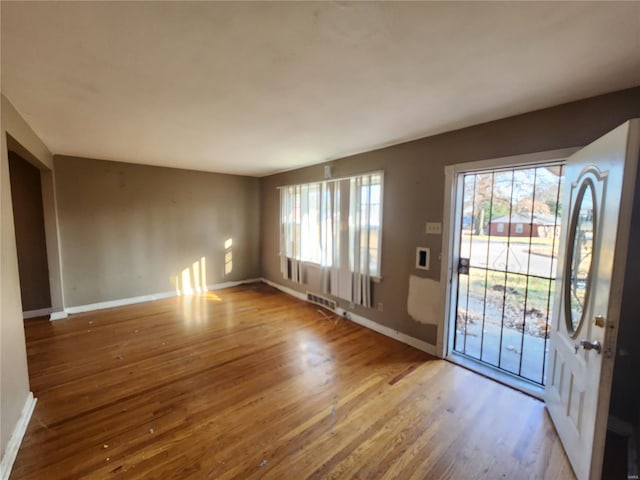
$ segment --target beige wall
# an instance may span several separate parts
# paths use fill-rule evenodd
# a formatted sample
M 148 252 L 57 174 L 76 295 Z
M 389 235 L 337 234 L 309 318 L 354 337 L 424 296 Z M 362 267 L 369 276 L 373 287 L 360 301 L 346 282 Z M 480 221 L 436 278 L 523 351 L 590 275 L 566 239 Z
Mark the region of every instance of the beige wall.
M 12 137 L 11 142 L 18 142 L 26 150 L 45 168 L 53 165 L 52 156 L 44 145 L 4 96 L 1 97 L 1 122 L 0 131 L 2 144 L 0 154 L 0 212 L 1 218 L 0 259 L 0 451 L 3 457 L 7 444 L 15 427 L 29 393 L 29 385 L 21 302 L 16 248 L 11 199 L 7 149 L 8 135 Z
M 324 165 L 331 165 L 334 178 L 381 169 L 385 171 L 382 254 L 382 282 L 374 287 L 374 305 L 381 301 L 385 307 L 383 313 L 375 309 L 356 308 L 355 312 L 374 321 L 435 345 L 437 340 L 437 326 L 417 323 L 407 313 L 407 302 L 410 274 L 439 280 L 440 270 L 441 236 L 425 234 L 425 223 L 443 221 L 444 167 L 450 164 L 585 145 L 630 118 L 640 117 L 640 87 L 555 107 L 414 141 L 314 166 L 261 178 L 261 251 L 262 273 L 265 278 L 302 292 L 306 290 L 320 291 L 317 284 L 299 285 L 283 279 L 279 270 L 279 198 L 276 186 L 322 180 Z M 426 272 L 415 270 L 415 249 L 419 246 L 431 247 L 431 270 Z M 348 305 L 341 300 L 340 306 L 349 310 Z
M 213 284 L 259 277 L 259 196 L 258 179 L 254 178 L 68 157 L 55 156 L 56 189 L 58 202 L 65 308 L 172 291 L 180 287 L 183 271 L 190 268 L 189 277 L 194 275 L 193 264 L 204 258 L 206 266 L 206 284 Z M 225 242 L 232 239 L 232 270 L 225 274 Z M 192 288 L 197 282 L 191 277 Z
M 14 152 L 9 151 L 9 162 L 10 178 L 18 261 L 22 306 L 23 311 L 32 311 L 51 307 L 49 280 L 44 223 L 44 214 L 40 171 Z

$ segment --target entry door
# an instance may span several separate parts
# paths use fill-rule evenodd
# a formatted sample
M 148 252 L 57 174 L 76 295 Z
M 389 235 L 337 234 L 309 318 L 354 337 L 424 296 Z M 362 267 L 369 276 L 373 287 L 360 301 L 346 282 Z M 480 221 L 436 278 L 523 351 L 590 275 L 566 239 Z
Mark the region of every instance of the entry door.
M 639 151 L 640 120 L 631 120 L 569 157 L 566 163 L 561 243 L 558 261 L 557 287 L 550 341 L 545 398 L 548 409 L 570 461 L 579 480 L 600 478 L 603 458 L 615 348 L 620 316 L 620 305 L 629 239 L 630 223 Z
M 456 361 L 480 363 L 474 366 L 539 395 L 544 384 L 551 301 L 554 292 L 561 220 L 559 198 L 563 176 L 563 164 L 556 162 L 541 163 L 462 172 L 457 179 L 459 193 L 456 238 L 457 244 L 451 286 L 451 295 L 455 309 L 450 320 L 452 341 L 450 350 Z

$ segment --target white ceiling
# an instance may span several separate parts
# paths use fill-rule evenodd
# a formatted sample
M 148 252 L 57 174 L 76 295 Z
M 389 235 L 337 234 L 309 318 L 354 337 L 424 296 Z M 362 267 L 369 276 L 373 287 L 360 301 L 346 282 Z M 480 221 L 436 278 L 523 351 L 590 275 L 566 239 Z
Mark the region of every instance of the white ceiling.
M 640 2 L 461 3 L 457 2 L 374 3 L 276 2 L 250 3 L 160 2 L 1 2 L 1 89 L 53 153 L 139 163 L 260 176 L 562 103 L 640 84 Z

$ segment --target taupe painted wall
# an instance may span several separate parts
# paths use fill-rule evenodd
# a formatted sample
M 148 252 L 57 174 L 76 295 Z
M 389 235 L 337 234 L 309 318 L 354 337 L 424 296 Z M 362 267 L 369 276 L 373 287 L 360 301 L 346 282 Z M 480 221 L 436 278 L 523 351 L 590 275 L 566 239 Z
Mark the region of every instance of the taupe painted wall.
M 0 161 L 0 212 L 1 218 L 0 259 L 0 451 L 3 457 L 7 446 L 29 394 L 29 384 L 18 270 L 16 244 L 14 229 L 8 163 L 7 141 L 9 135 L 36 158 L 45 167 L 54 165 L 51 154 L 6 98 L 2 96 L 1 100 L 0 131 L 1 140 Z
M 440 222 L 443 218 L 444 184 L 444 166 L 452 164 L 585 145 L 630 118 L 640 117 L 640 87 L 592 98 L 431 137 L 341 159 L 323 164 L 261 178 L 261 253 L 263 277 L 299 291 L 320 291 L 317 284 L 305 285 L 296 284 L 283 279 L 279 271 L 279 198 L 276 186 L 319 180 L 323 179 L 323 165 L 331 165 L 334 178 L 381 169 L 385 171 L 382 254 L 382 282 L 374 287 L 374 305 L 378 302 L 385 304 L 383 313 L 373 309 L 357 308 L 356 313 L 382 324 L 435 345 L 437 340 L 437 326 L 419 324 L 410 318 L 407 312 L 409 275 L 416 275 L 439 280 L 440 270 L 441 236 L 425 234 L 425 222 Z M 415 249 L 419 246 L 431 247 L 432 269 L 426 273 L 415 269 Z M 340 305 L 348 310 L 348 305 L 341 300 Z
M 175 277 L 203 257 L 206 261 L 206 280 L 208 285 L 259 277 L 259 192 L 258 179 L 254 178 L 59 156 L 55 156 L 56 191 L 58 204 L 65 308 L 153 294 L 176 291 Z M 225 242 L 232 238 L 232 272 L 225 274 Z
M 47 308 L 51 307 L 48 266 L 44 222 L 44 212 L 40 171 L 14 152 L 9 151 L 9 162 L 10 178 L 18 261 L 22 305 L 23 311 L 29 311 Z

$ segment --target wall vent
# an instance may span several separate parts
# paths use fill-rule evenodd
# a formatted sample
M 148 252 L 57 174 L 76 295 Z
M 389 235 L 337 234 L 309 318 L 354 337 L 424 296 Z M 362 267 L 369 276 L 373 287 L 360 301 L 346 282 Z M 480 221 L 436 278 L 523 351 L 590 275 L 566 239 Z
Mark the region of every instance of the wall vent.
M 337 307 L 336 301 L 330 299 L 307 291 L 306 293 L 307 299 L 310 302 L 328 309 L 332 311 L 335 311 Z

